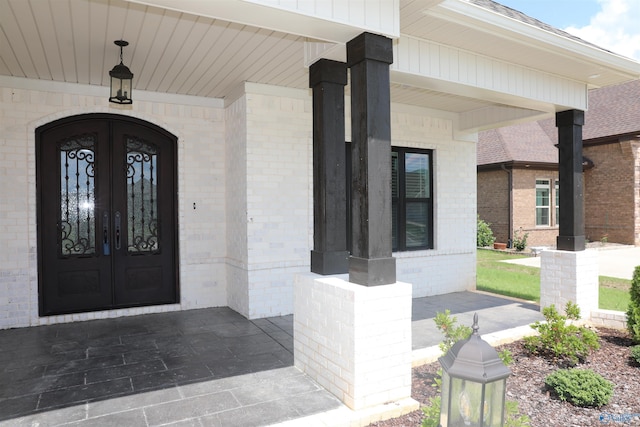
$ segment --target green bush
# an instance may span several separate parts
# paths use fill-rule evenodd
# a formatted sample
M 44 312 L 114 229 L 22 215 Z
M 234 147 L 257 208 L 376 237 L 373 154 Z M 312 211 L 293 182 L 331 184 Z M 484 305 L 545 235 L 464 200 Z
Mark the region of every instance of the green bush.
M 528 233 L 526 233 L 522 234 L 523 231 L 521 227 L 520 229 L 514 232 L 513 243 L 513 247 L 518 251 L 522 251 L 526 248 L 527 244 Z
M 631 358 L 638 364 L 640 364 L 640 345 L 636 345 L 636 346 L 631 347 Z
M 525 414 L 520 414 L 518 405 L 519 406 L 517 401 L 511 401 L 505 400 L 505 412 L 504 427 L 530 427 L 530 418 Z
M 492 246 L 495 240 L 494 236 L 489 224 L 484 221 L 478 216 L 477 219 L 477 247 L 483 247 Z
M 631 284 L 630 295 L 630 301 L 627 312 L 627 328 L 634 342 L 640 342 L 640 266 L 635 267 L 635 268 Z
M 571 368 L 573 369 L 561 369 L 549 375 L 545 380 L 545 384 L 554 391 L 560 400 L 569 402 L 576 406 L 589 407 L 599 407 L 608 403 L 613 394 L 613 384 L 605 379 L 600 375 L 591 370 Z
M 450 310 L 446 309 L 444 313 L 437 311 L 434 321 L 438 330 L 440 330 L 444 337 L 443 341 L 439 345 L 441 350 L 445 355 L 456 342 L 467 338 L 471 335 L 472 331 L 471 327 L 460 325 L 456 325 L 457 321 L 456 317 L 450 315 Z
M 568 302 L 565 309 L 566 315 L 559 314 L 554 305 L 544 308 L 543 312 L 546 322 L 535 322 L 531 327 L 539 332 L 539 336 L 524 337 L 524 346 L 532 353 L 554 359 L 560 364 L 574 365 L 580 361 L 584 361 L 589 354 L 600 347 L 596 333 L 586 327 L 574 325 L 571 321 L 580 319 L 579 307 L 572 302 Z

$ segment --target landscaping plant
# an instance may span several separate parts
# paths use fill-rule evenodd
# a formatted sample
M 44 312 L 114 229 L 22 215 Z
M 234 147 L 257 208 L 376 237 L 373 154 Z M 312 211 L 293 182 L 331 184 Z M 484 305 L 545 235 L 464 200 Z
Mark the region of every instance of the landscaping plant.
M 478 214 L 477 219 L 477 247 L 488 247 L 492 246 L 495 240 L 494 236 L 489 224 L 482 220 Z
M 546 377 L 545 384 L 554 391 L 560 400 L 569 402 L 576 406 L 587 407 L 599 407 L 607 404 L 613 395 L 613 384 L 605 379 L 600 374 L 588 369 L 581 369 L 573 368 L 571 369 L 560 369 Z
M 627 328 L 634 342 L 640 342 L 640 266 L 635 267 L 635 268 L 631 284 L 630 293 L 630 301 L 627 312 Z
M 523 231 L 521 227 L 520 229 L 514 232 L 513 243 L 513 247 L 518 251 L 522 251 L 526 248 L 527 244 L 528 233 L 523 233 Z
M 631 357 L 635 362 L 636 364 L 640 365 L 640 345 L 636 345 L 636 346 L 631 347 Z
M 580 361 L 584 361 L 591 352 L 596 350 L 600 347 L 597 334 L 593 331 L 584 326 L 577 326 L 571 321 L 580 320 L 580 311 L 577 305 L 569 301 L 566 305 L 565 310 L 566 315 L 560 315 L 554 305 L 544 308 L 543 312 L 546 322 L 536 322 L 530 327 L 539 332 L 538 336 L 524 337 L 524 345 L 531 353 L 554 359 L 560 364 L 575 365 Z
M 445 355 L 453 345 L 458 341 L 469 338 L 472 332 L 472 328 L 464 325 L 456 325 L 457 321 L 456 317 L 450 315 L 450 310 L 446 309 L 444 313 L 437 311 L 434 321 L 438 330 L 444 335 L 444 340 L 438 345 Z

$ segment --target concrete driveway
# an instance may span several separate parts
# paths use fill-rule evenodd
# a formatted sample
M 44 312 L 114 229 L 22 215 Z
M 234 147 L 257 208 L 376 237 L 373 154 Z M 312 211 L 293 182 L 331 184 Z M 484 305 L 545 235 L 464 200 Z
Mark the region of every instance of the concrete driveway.
M 631 280 L 636 266 L 640 266 L 640 246 L 610 246 L 606 247 L 589 249 L 586 250 L 597 250 L 599 263 L 599 275 L 626 279 Z M 536 267 L 540 268 L 540 256 L 513 260 L 503 262 Z

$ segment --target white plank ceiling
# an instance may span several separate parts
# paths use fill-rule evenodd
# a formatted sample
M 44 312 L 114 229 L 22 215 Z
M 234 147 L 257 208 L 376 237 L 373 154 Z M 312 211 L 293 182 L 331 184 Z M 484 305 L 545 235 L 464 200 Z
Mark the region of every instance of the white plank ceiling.
M 124 50 L 123 61 L 134 74 L 134 89 L 163 93 L 190 95 L 224 99 L 243 81 L 299 88 L 308 88 L 308 72 L 304 65 L 304 41 L 314 41 L 301 36 L 198 16 L 122 0 L 0 0 L 0 75 L 52 81 L 109 86 L 109 70 L 119 62 L 119 48 L 112 42 L 122 38 L 130 43 Z M 505 39 L 498 44 L 494 35 L 460 26 L 441 17 L 427 13 L 427 8 L 436 7 L 441 0 L 401 0 L 401 33 L 434 39 L 446 36 L 446 41 L 490 55 L 513 55 L 522 45 Z M 468 98 L 392 84 L 392 101 L 455 112 L 467 111 L 491 105 L 480 99 Z M 543 64 L 555 56 L 543 52 L 528 51 L 522 59 Z

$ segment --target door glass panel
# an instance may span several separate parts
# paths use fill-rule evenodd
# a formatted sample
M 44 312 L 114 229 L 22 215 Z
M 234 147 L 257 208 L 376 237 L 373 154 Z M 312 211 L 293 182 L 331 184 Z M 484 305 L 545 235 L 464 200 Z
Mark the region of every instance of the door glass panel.
M 58 144 L 58 151 L 60 158 L 60 200 L 59 225 L 59 254 L 66 257 L 76 255 L 83 256 L 95 254 L 96 249 L 95 240 L 95 217 L 94 213 L 95 197 L 95 150 L 96 136 L 92 134 L 86 134 L 66 139 Z
M 126 136 L 127 191 L 127 248 L 129 253 L 146 253 L 159 251 L 158 224 L 157 174 L 158 151 L 156 145 L 134 137 Z

